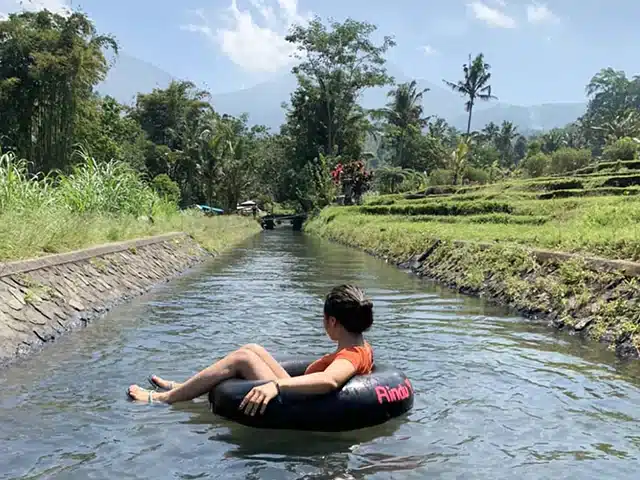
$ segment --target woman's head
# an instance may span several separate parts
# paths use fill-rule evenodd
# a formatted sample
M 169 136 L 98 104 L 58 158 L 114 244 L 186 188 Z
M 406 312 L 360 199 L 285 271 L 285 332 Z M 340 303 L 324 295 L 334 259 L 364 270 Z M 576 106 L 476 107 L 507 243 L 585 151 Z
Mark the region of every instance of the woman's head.
M 340 285 L 332 289 L 326 297 L 324 307 L 324 313 L 325 327 L 329 336 L 336 341 L 337 330 L 341 328 L 352 334 L 360 334 L 370 328 L 373 322 L 373 303 L 368 299 L 360 288 L 353 285 Z

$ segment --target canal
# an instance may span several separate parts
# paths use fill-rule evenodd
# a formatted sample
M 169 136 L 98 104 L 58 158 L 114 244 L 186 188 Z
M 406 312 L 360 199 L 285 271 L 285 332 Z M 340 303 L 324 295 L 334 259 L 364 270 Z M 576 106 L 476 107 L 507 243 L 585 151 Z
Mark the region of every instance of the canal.
M 620 363 L 604 349 L 558 333 L 480 301 L 451 293 L 370 256 L 284 229 L 261 233 L 240 248 L 109 313 L 106 317 L 58 341 L 37 356 L 0 372 L 0 478 L 15 479 L 335 479 L 388 478 L 495 479 L 502 478 L 625 479 L 637 476 L 640 453 L 640 378 L 637 364 Z M 124 393 L 131 382 L 147 386 L 146 378 L 151 372 L 170 379 L 184 379 L 242 343 L 258 342 L 274 353 L 322 355 L 333 347 L 322 331 L 322 300 L 329 288 L 343 282 L 359 283 L 374 300 L 375 324 L 368 337 L 376 350 L 376 358 L 402 368 L 412 380 L 418 398 L 409 416 L 369 430 L 337 434 L 252 430 L 211 415 L 206 399 L 172 406 L 131 404 Z

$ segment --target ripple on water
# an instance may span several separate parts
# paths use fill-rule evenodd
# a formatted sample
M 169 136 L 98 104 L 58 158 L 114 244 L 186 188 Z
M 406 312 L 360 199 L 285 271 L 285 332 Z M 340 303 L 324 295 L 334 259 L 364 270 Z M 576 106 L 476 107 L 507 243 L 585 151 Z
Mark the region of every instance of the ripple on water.
M 286 231 L 267 232 L 240 249 L 127 305 L 81 331 L 60 340 L 43 354 L 0 373 L 0 466 L 7 478 L 242 478 L 299 479 L 422 478 L 633 478 L 640 453 L 640 438 L 637 434 L 639 395 L 638 369 L 615 361 L 611 354 L 474 300 L 443 290 L 364 254 Z M 331 434 L 255 431 L 211 416 L 205 399 L 171 407 L 135 405 L 126 400 L 125 387 L 134 382 L 144 385 L 150 372 L 182 380 L 242 343 L 259 342 L 278 354 L 321 355 L 332 347 L 321 328 L 323 298 L 330 286 L 347 282 L 362 284 L 375 302 L 376 324 L 368 336 L 380 361 L 391 362 L 409 374 L 417 393 L 414 409 L 406 417 L 366 431 Z

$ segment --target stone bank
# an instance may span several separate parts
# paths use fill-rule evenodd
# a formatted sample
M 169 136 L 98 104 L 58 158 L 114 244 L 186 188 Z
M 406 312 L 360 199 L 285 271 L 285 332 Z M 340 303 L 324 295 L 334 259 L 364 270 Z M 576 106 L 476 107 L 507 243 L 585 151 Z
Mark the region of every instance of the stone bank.
M 104 245 L 78 251 L 30 260 L 7 263 L 0 263 L 0 367 L 39 349 L 73 328 L 84 325 L 94 318 L 104 313 L 113 306 L 145 292 L 155 285 L 169 280 L 208 258 L 212 255 L 197 244 L 195 240 L 183 233 L 172 233 L 163 235 L 130 241 Z

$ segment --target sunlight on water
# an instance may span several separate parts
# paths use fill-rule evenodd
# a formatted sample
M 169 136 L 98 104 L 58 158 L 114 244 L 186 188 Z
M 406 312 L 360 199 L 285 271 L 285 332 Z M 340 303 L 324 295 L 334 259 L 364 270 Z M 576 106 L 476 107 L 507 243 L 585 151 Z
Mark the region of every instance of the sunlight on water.
M 635 478 L 640 455 L 638 366 L 619 363 L 599 345 L 588 345 L 475 300 L 452 294 L 369 256 L 283 229 L 261 234 L 243 247 L 117 310 L 83 330 L 67 336 L 38 356 L 0 373 L 0 473 L 3 479 L 49 478 L 82 479 L 93 478 L 272 479 L 444 478 L 448 479 Z M 368 339 L 375 346 L 377 358 L 394 364 L 409 374 L 417 393 L 415 407 L 408 416 L 368 430 L 331 434 L 252 430 L 212 416 L 204 399 L 172 407 L 135 405 L 126 400 L 125 389 L 131 383 L 145 384 L 150 372 L 182 380 L 242 343 L 259 342 L 276 353 L 321 355 L 333 347 L 321 328 L 322 299 L 330 287 L 341 282 L 358 282 L 374 300 L 376 320 Z

